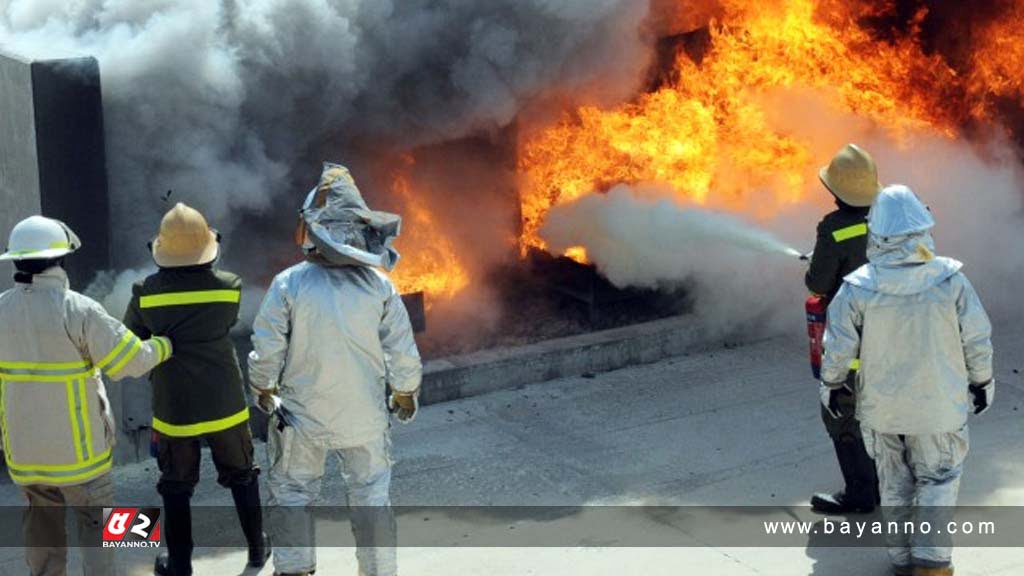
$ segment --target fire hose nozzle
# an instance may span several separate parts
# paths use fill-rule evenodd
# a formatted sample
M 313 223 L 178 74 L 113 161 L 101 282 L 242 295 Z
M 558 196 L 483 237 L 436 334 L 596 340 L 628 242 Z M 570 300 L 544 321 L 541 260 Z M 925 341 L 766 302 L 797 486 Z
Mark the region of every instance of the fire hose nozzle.
M 813 251 L 805 254 L 800 255 L 799 259 L 802 261 L 810 261 L 813 255 Z

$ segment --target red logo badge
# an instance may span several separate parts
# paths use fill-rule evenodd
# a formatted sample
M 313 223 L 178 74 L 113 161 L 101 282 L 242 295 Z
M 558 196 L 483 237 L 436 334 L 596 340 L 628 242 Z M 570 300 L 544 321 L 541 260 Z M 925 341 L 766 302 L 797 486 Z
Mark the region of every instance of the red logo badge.
M 159 517 L 161 512 L 159 508 L 104 508 L 103 547 L 120 548 L 155 548 L 160 546 L 160 531 Z

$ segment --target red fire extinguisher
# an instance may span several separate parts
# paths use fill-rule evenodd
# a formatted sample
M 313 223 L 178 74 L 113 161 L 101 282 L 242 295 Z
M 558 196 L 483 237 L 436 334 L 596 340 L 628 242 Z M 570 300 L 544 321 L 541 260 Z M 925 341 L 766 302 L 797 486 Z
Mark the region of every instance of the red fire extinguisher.
M 825 297 L 818 295 L 811 295 L 805 303 L 810 352 L 810 363 L 814 378 L 820 380 L 823 351 L 823 339 L 826 325 L 827 303 Z

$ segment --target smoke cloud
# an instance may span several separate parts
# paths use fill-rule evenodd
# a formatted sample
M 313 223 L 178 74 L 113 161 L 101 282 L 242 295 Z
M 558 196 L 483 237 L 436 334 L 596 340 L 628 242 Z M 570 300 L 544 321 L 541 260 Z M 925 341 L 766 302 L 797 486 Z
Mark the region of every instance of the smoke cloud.
M 604 194 L 594 194 L 552 209 L 540 233 L 554 252 L 561 252 L 572 246 L 586 246 L 588 257 L 615 286 L 673 289 L 684 285 L 691 292 L 695 312 L 711 337 L 726 336 L 755 327 L 793 325 L 789 320 L 799 317 L 799 304 L 803 294 L 794 278 L 800 272 L 799 253 L 772 234 L 738 217 L 678 203 L 670 189 L 656 185 L 632 187 L 618 185 Z
M 357 142 L 390 152 L 505 127 L 530 99 L 556 92 L 600 102 L 613 102 L 634 93 L 649 53 L 638 31 L 647 10 L 646 3 L 629 0 L 497 0 L 483 3 L 454 0 L 147 0 L 0 0 L 0 47 L 38 59 L 93 54 L 100 62 L 103 85 L 115 246 L 151 234 L 165 206 L 158 197 L 170 188 L 225 227 L 249 214 L 284 207 L 292 214 L 301 190 L 309 186 L 324 154 L 344 162 Z
M 813 246 L 816 222 L 831 208 L 824 204 L 805 203 L 786 209 L 767 220 L 755 220 L 756 206 L 750 206 L 746 217 L 720 214 L 680 203 L 669 189 L 655 185 L 631 187 L 620 185 L 604 193 L 598 192 L 552 210 L 541 233 L 555 251 L 582 245 L 599 270 L 618 286 L 659 287 L 686 285 L 693 293 L 696 311 L 711 334 L 728 335 L 753 329 L 767 334 L 798 329 L 805 266 L 784 253 L 789 243 L 806 252 Z M 1024 200 L 1024 174 L 1015 148 L 997 133 L 975 144 L 934 134 L 892 135 L 857 117 L 832 110 L 826 97 L 794 92 L 770 95 L 780 116 L 773 119 L 779 129 L 804 140 L 823 163 L 847 141 L 856 142 L 874 154 L 882 183 L 906 183 L 930 206 L 938 222 L 934 231 L 939 253 L 965 261 L 964 271 L 975 285 L 992 317 L 1000 321 L 1024 321 L 1024 312 L 1006 288 L 1024 276 Z M 823 200 L 829 195 L 815 180 L 813 184 Z M 764 194 L 784 193 L 769 188 Z

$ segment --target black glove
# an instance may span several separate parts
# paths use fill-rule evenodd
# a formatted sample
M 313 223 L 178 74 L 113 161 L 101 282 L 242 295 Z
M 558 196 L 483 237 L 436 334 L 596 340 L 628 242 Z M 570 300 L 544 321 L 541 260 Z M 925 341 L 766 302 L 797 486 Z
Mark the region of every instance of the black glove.
M 979 384 L 972 383 L 969 387 L 972 397 L 975 415 L 980 415 L 989 409 L 993 401 L 995 386 L 994 379 L 985 383 Z
M 831 387 L 822 381 L 819 388 L 820 400 L 822 405 L 831 416 L 836 419 L 844 416 L 839 406 L 839 398 L 843 396 L 851 396 L 852 392 L 845 383 L 841 386 L 837 387 Z

